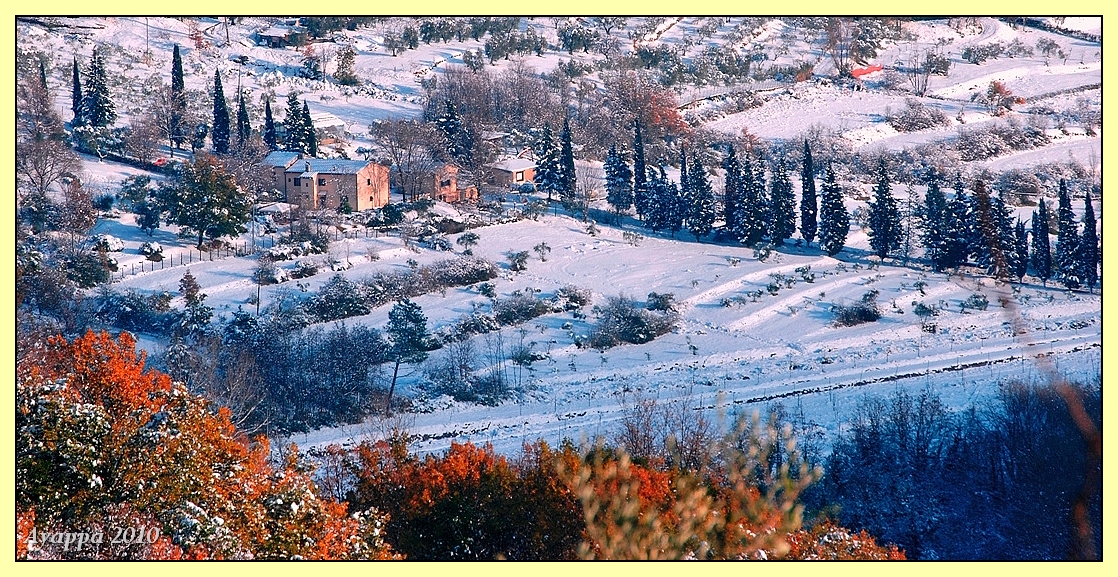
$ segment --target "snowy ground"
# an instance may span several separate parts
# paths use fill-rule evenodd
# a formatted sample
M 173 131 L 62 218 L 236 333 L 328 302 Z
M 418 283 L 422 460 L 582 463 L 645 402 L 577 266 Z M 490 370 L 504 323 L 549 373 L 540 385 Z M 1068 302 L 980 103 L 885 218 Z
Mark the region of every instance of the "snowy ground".
M 654 236 L 628 225 L 648 237 L 637 247 L 623 241 L 622 230 L 602 225 L 599 236 L 588 237 L 583 224 L 566 216 L 481 228 L 476 253 L 502 263 L 507 250 L 529 250 L 542 240 L 553 248 L 546 263 L 533 256 L 526 271 L 495 280 L 500 296 L 531 286 L 546 295 L 569 283 L 593 291 L 595 304 L 622 293 L 642 301 L 649 291 L 674 293 L 683 306 L 679 329 L 648 344 L 620 346 L 602 353 L 575 347 L 572 336 L 587 333 L 591 321 L 553 313 L 504 332 L 505 347 L 522 339 L 549 357 L 517 377 L 524 394 L 495 408 L 434 399 L 423 404 L 432 412 L 412 415 L 411 430 L 422 437 L 417 450 L 438 451 L 454 440 L 490 441 L 501 451 L 515 452 L 522 441 L 607 435 L 627 404 L 641 396 L 685 402 L 724 413 L 761 409 L 776 400 L 802 407 L 806 416 L 831 433 L 864 394 L 930 386 L 956 408 L 992 394 L 1001 378 L 1045 379 L 1050 369 L 1074 378 L 1092 379 L 1101 363 L 1101 297 L 1027 284 L 1008 296 L 1012 308 L 999 307 L 998 297 L 1009 290 L 985 278 L 957 277 L 888 265 L 870 271 L 865 234 L 854 227 L 846 249 L 837 259 L 789 246 L 762 264 L 749 249 Z M 768 65 L 813 61 L 818 78 L 772 91 L 762 106 L 712 120 L 705 127 L 735 136 L 744 130 L 765 139 L 789 139 L 818 128 L 840 132 L 859 150 L 895 149 L 954 138 L 960 127 L 996 121 L 969 99 L 997 79 L 1028 101 L 1012 114 L 1025 121 L 1031 108 L 1070 111 L 1083 99 L 1101 100 L 1101 48 L 1097 44 L 985 18 L 960 32 L 941 20 L 906 24 L 913 40 L 886 46 L 878 61 L 889 66 L 938 41 L 952 62 L 948 77 L 932 77 L 925 105 L 942 109 L 952 120 L 948 126 L 914 133 L 897 133 L 884 122 L 886 113 L 904 106 L 906 91 L 880 89 L 882 72 L 867 77 L 864 92 L 839 88 L 823 79 L 830 65 L 817 34 L 772 19 L 743 40 L 742 50 L 765 49 Z M 61 115 L 69 119 L 69 72 L 75 55 L 85 64 L 94 46 L 106 45 L 122 124 L 143 110 L 142 82 L 153 77 L 168 81 L 172 45 L 182 46 L 187 87 L 204 95 L 219 68 L 228 95 L 236 85 L 250 93 L 252 124 L 260 126 L 265 96 L 280 104 L 291 90 L 298 92 L 314 112 L 331 112 L 347 122 L 350 154 L 362 145 L 370 121 L 421 115 L 425 98 L 419 79 L 435 77 L 481 41 L 425 45 L 392 58 L 382 46 L 387 24 L 343 34 L 357 47 L 357 72 L 368 81 L 360 93 L 297 77 L 301 51 L 255 46 L 249 36 L 275 19 L 253 17 L 227 29 L 214 19 L 196 19 L 208 46 L 195 48 L 187 19 L 129 17 L 80 19 L 81 27 L 52 34 L 36 24 L 16 23 L 20 48 L 43 50 L 53 57 L 49 77 Z M 113 288 L 176 292 L 185 268 L 176 263 L 185 258 L 219 316 L 251 308 L 253 257 L 208 258 L 166 225 L 149 238 L 138 230 L 131 215 L 102 220 L 93 232 L 113 234 L 126 242 L 117 258 L 126 275 Z M 377 271 L 447 258 L 447 253 L 407 251 L 396 237 L 360 238 L 332 243 L 331 258 L 354 265 L 343 274 L 358 280 Z M 1072 159 L 1085 165 L 1101 156 L 1101 140 L 1073 126 L 1044 148 L 1009 154 L 978 163 L 977 169 L 1004 170 Z M 1056 39 L 1069 54 L 1066 60 L 1003 57 L 974 66 L 960 59 L 965 47 L 997 40 L 1035 45 L 1039 38 Z M 730 18 L 706 41 L 691 45 L 704 18 L 667 18 L 646 36 L 651 41 L 686 47 L 685 59 L 724 39 L 742 19 Z M 435 329 L 489 301 L 467 286 L 417 298 Z M 833 327 L 831 306 L 855 301 L 874 288 L 885 314 L 880 322 L 848 328 Z M 81 180 L 96 192 L 112 193 L 136 169 L 86 157 Z M 383 425 L 373 422 L 298 435 L 292 439 L 306 448 L 378 435 Z M 131 275 L 132 267 L 145 267 L 139 244 L 158 240 L 175 266 Z M 265 305 L 280 291 L 314 291 L 334 274 L 328 269 L 309 279 L 263 288 Z M 521 61 L 543 73 L 562 60 L 602 57 L 548 51 Z M 913 302 L 943 306 L 934 334 L 923 332 Z M 1068 18 L 1064 26 L 1101 34 L 1101 18 Z M 987 295 L 988 310 L 960 312 L 959 303 L 975 293 Z M 524 20 L 554 43 L 556 31 L 550 18 Z M 775 272 L 798 280 L 773 295 L 765 290 Z M 383 326 L 387 307 L 345 322 Z M 807 283 L 794 270 L 808 265 L 817 278 Z M 417 394 L 414 373 L 405 383 L 404 393 Z M 706 93 L 723 87 L 689 87 L 683 93 Z M 631 44 L 623 28 L 612 32 L 622 45 Z M 487 69 L 498 73 L 516 62 L 500 61 Z M 141 337 L 141 344 L 157 351 L 161 344 Z M 755 290 L 765 293 L 754 302 L 745 293 Z M 246 55 L 246 65 L 230 59 Z

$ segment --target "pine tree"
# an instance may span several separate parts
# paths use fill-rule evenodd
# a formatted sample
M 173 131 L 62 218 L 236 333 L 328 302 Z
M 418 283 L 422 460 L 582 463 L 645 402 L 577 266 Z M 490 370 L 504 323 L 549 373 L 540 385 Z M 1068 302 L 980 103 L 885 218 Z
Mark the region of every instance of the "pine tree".
M 569 203 L 576 191 L 576 178 L 574 161 L 572 137 L 569 122 L 569 117 L 566 117 L 560 135 L 559 177 L 560 187 L 559 191 L 564 200 L 565 204 Z
M 742 182 L 741 165 L 737 158 L 735 148 L 731 145 L 728 153 L 722 164 L 725 174 L 723 198 L 723 215 L 725 231 L 732 236 L 736 236 L 735 231 L 741 227 L 739 221 L 745 209 L 741 206 L 742 198 Z
M 820 248 L 832 257 L 837 254 L 843 249 L 849 230 L 849 217 L 844 203 L 841 189 L 838 183 L 832 166 L 828 165 L 822 187 L 819 230 L 819 238 Z
M 562 187 L 559 162 L 559 151 L 554 142 L 551 129 L 549 124 L 545 124 L 542 134 L 534 147 L 538 159 L 535 180 L 538 189 L 548 194 L 548 203 L 552 203 L 552 194 L 559 191 Z
M 265 108 L 263 132 L 262 139 L 270 152 L 278 150 L 278 143 L 275 124 L 269 101 L 265 100 Z
M 951 265 L 948 256 L 947 232 L 949 219 L 947 202 L 939 183 L 937 174 L 933 171 L 929 174 L 923 207 L 920 214 L 922 227 L 921 242 L 925 252 L 925 256 L 930 260 L 934 271 L 940 272 Z
M 396 303 L 389 313 L 389 318 L 385 333 L 391 343 L 389 350 L 389 358 L 394 364 L 394 369 L 385 409 L 386 415 L 390 414 L 392 396 L 396 385 L 400 364 L 405 363 L 419 363 L 426 359 L 431 348 L 430 337 L 427 328 L 427 319 L 419 305 L 405 299 Z
M 302 109 L 302 128 L 303 132 L 302 137 L 304 151 L 312 158 L 317 157 L 318 148 L 317 137 L 310 114 L 308 104 L 304 101 Z
M 252 130 L 243 92 L 239 98 L 237 116 L 237 143 L 239 147 L 244 147 L 250 139 Z
M 680 158 L 679 162 L 680 170 L 679 182 L 680 186 L 680 191 L 684 198 L 689 198 L 691 191 L 691 182 L 687 167 L 687 159 L 685 150 L 681 148 L 680 153 Z
M 73 63 L 72 76 L 72 85 L 71 108 L 73 115 L 72 126 L 77 127 L 85 124 L 83 116 L 83 93 L 78 62 L 75 55 Z
M 694 235 L 697 241 L 709 234 L 716 216 L 716 209 L 713 194 L 713 190 L 701 161 L 701 157 L 696 156 L 689 172 L 690 188 L 690 194 L 687 200 L 687 227 L 689 232 Z
M 303 138 L 304 133 L 302 109 L 295 92 L 288 93 L 286 113 L 283 123 L 285 130 L 284 149 L 293 152 L 301 152 L 305 153 Z
M 1042 197 L 1040 201 L 1038 210 L 1033 212 L 1031 224 L 1032 240 L 1032 249 L 1031 260 L 1034 272 L 1046 287 L 1047 280 L 1052 277 L 1052 254 L 1050 246 L 1050 236 L 1049 231 L 1050 219 L 1046 201 Z
M 1003 226 L 1003 221 L 1008 221 L 1008 213 L 997 197 L 991 197 L 982 178 L 975 181 L 971 215 L 973 226 L 982 240 L 978 243 L 985 247 L 984 251 L 980 253 L 981 258 L 976 261 L 980 266 L 985 266 L 988 273 L 998 278 L 1007 278 L 1010 274 L 1003 230 L 1008 227 Z
M 1024 222 L 1018 219 L 1014 227 L 1014 258 L 1012 264 L 1012 272 L 1014 277 L 1018 278 L 1018 282 L 1022 282 L 1025 275 L 1026 275 L 1029 261 L 1029 246 L 1026 228 Z
M 970 250 L 971 227 L 969 225 L 969 207 L 970 203 L 962 187 L 956 186 L 954 196 L 948 205 L 945 240 L 946 240 L 946 251 L 944 257 L 944 268 L 949 268 L 957 267 L 965 263 Z
M 452 100 L 446 99 L 444 102 L 444 110 L 435 120 L 435 125 L 442 134 L 444 147 L 448 155 L 454 158 L 458 158 L 462 156 L 464 152 L 460 146 L 459 139 L 462 128 L 461 118 Z
M 224 94 L 219 71 L 215 70 L 213 94 L 213 120 L 211 134 L 211 140 L 215 154 L 222 155 L 228 153 L 230 144 L 230 116 Z
M 804 145 L 803 162 L 801 174 L 802 183 L 802 192 L 800 208 L 800 231 L 805 243 L 809 245 L 815 238 L 818 227 L 817 219 L 818 205 L 813 161 L 808 141 L 805 140 Z
M 604 166 L 606 177 L 607 201 L 613 208 L 618 222 L 620 222 L 620 215 L 631 207 L 633 203 L 633 195 L 632 172 L 623 156 L 618 152 L 615 145 L 611 145 Z
M 767 226 L 767 203 L 765 197 L 765 187 L 762 163 L 758 160 L 756 170 L 752 161 L 747 157 L 742 167 L 741 175 L 742 181 L 742 197 L 740 213 L 737 217 L 739 225 L 733 234 L 741 243 L 751 247 L 755 246 L 763 240 Z
M 107 75 L 101 51 L 95 50 L 92 58 L 82 101 L 82 118 L 84 122 L 95 128 L 110 127 L 115 121 L 117 117 L 114 104 L 109 94 Z
M 785 242 L 796 231 L 795 212 L 795 201 L 792 184 L 787 168 L 785 160 L 781 158 L 774 173 L 770 187 L 771 193 L 769 201 L 769 236 L 772 243 L 776 246 L 782 246 Z
M 184 164 L 178 174 L 161 187 L 158 196 L 161 207 L 168 212 L 167 222 L 176 224 L 197 236 L 197 248 L 202 248 L 205 238 L 215 239 L 224 236 L 235 236 L 245 232 L 252 203 L 251 197 L 239 188 L 233 175 L 225 170 L 221 163 L 214 157 L 199 155 L 195 160 Z
M 901 231 L 900 215 L 896 201 L 892 194 L 890 181 L 886 168 L 884 158 L 879 160 L 878 177 L 873 200 L 869 204 L 868 224 L 870 228 L 868 232 L 870 245 L 876 255 L 881 258 L 885 258 L 899 247 Z
M 637 213 L 642 219 L 646 217 L 650 196 L 647 184 L 648 177 L 645 159 L 641 127 L 639 120 L 634 120 L 634 133 L 633 150 L 634 158 L 633 175 L 634 205 Z
M 901 220 L 901 231 L 899 247 L 900 254 L 903 260 L 903 265 L 907 266 L 913 250 L 918 242 L 918 223 L 921 211 L 918 196 L 913 186 L 910 184 L 906 186 L 906 196 L 900 208 Z
M 1077 288 L 1080 283 L 1078 268 L 1079 235 L 1072 208 L 1070 198 L 1065 179 L 1060 179 L 1059 184 L 1059 189 L 1057 219 L 1057 240 L 1055 250 L 1055 266 L 1060 279 L 1069 288 Z
M 181 148 L 186 140 L 190 129 L 186 124 L 186 111 L 187 107 L 182 62 L 179 47 L 176 43 L 174 47 L 172 62 L 170 119 L 169 119 L 172 147 Z
M 1083 230 L 1078 253 L 1079 259 L 1080 278 L 1092 292 L 1099 279 L 1098 271 L 1099 257 L 1100 252 L 1097 231 L 1097 224 L 1089 190 L 1085 195 L 1085 204 L 1084 213 L 1082 218 Z

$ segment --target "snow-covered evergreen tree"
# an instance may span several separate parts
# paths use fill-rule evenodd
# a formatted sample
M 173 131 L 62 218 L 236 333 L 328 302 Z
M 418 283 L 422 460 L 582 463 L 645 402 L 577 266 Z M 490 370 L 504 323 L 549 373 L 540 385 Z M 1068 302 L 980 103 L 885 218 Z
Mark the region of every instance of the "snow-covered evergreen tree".
M 463 128 L 461 119 L 452 100 L 446 99 L 444 102 L 444 108 L 442 112 L 435 120 L 435 125 L 439 130 L 443 137 L 443 143 L 447 154 L 456 159 L 464 156 L 466 151 L 462 148 L 460 140 L 461 132 Z
M 1012 273 L 1014 277 L 1018 279 L 1018 282 L 1022 282 L 1025 275 L 1026 275 L 1029 261 L 1029 246 L 1026 228 L 1024 222 L 1019 219 L 1015 222 L 1014 231 L 1014 247 L 1012 264 Z
M 969 211 L 970 202 L 963 189 L 956 186 L 954 195 L 948 206 L 945 237 L 946 245 L 946 251 L 944 257 L 944 268 L 951 268 L 959 266 L 965 263 L 970 252 L 971 238 L 971 231 Z
M 801 175 L 801 185 L 802 193 L 800 207 L 800 231 L 805 243 L 809 245 L 815 238 L 818 228 L 817 216 L 818 212 L 818 203 L 815 179 L 815 172 L 809 142 L 805 139 Z
M 171 100 L 169 125 L 170 131 L 170 141 L 175 148 L 181 148 L 187 139 L 190 131 L 186 118 L 187 112 L 187 106 L 182 61 L 179 47 L 176 43 L 173 50 L 170 95 Z
M 265 106 L 264 123 L 262 136 L 264 143 L 270 152 L 274 151 L 278 149 L 278 139 L 277 137 L 275 123 L 270 105 L 270 101 L 265 100 Z
M 712 229 L 713 223 L 717 216 L 712 187 L 700 157 L 696 155 L 690 168 L 688 175 L 690 193 L 686 200 L 686 222 L 688 231 L 698 240 L 709 234 Z
M 346 44 L 339 49 L 337 67 L 334 76 L 335 80 L 340 84 L 350 86 L 357 85 L 360 81 L 356 74 L 355 67 L 355 51 L 352 45 Z
M 785 242 L 796 231 L 795 201 L 792 183 L 783 157 L 778 163 L 770 185 L 771 194 L 769 200 L 768 231 L 771 242 L 776 246 L 782 246 Z
M 82 98 L 81 117 L 83 122 L 95 128 L 110 127 L 116 120 L 117 116 L 114 104 L 109 93 L 107 74 L 101 50 L 94 50 Z
M 298 100 L 298 95 L 294 92 L 289 92 L 287 99 L 287 105 L 285 118 L 283 122 L 285 132 L 284 149 L 288 151 L 297 152 L 305 152 L 304 148 L 303 135 L 304 134 L 302 108 Z
M 1050 224 L 1050 217 L 1046 201 L 1042 197 L 1039 203 L 1038 210 L 1033 212 L 1031 223 L 1032 245 L 1031 261 L 1035 275 L 1040 278 L 1045 286 L 1048 279 L 1052 277 L 1053 267 L 1049 228 Z
M 650 197 L 648 182 L 648 173 L 645 159 L 641 126 L 639 120 L 634 120 L 634 129 L 633 152 L 634 159 L 633 172 L 634 205 L 637 213 L 642 219 L 647 215 Z
M 933 270 L 940 272 L 952 265 L 948 257 L 949 248 L 946 235 L 948 230 L 948 208 L 946 199 L 941 188 L 938 176 L 933 170 L 929 175 L 926 183 L 927 189 L 920 215 L 922 224 L 921 241 L 926 257 L 931 263 Z
M 550 125 L 546 123 L 541 135 L 535 144 L 534 149 L 537 159 L 537 167 L 535 175 L 536 188 L 547 193 L 549 205 L 552 200 L 552 194 L 558 192 L 562 186 L 559 161 L 559 150 L 554 141 Z
M 884 157 L 879 162 L 877 181 L 873 198 L 869 204 L 868 221 L 868 233 L 870 245 L 874 253 L 881 258 L 887 257 L 899 247 L 901 232 L 900 213 L 895 199 L 892 194 L 890 180 L 887 172 Z
M 317 137 L 306 101 L 304 100 L 302 110 L 302 128 L 303 132 L 302 137 L 303 147 L 304 151 L 312 158 L 317 157 L 318 150 Z
M 1097 230 L 1097 223 L 1089 190 L 1085 195 L 1084 201 L 1085 205 L 1082 221 L 1083 225 L 1083 231 L 1080 240 L 1080 248 L 1078 252 L 1080 259 L 1079 267 L 1081 280 L 1092 292 L 1099 279 L 1098 268 L 1100 251 Z
M 762 162 L 758 161 L 755 165 L 747 156 L 742 166 L 741 177 L 741 209 L 736 217 L 738 221 L 738 226 L 733 232 L 734 236 L 742 243 L 751 247 L 755 246 L 763 240 L 767 227 L 767 203 L 765 197 L 765 189 Z
M 843 195 L 832 166 L 828 165 L 823 182 L 821 193 L 819 232 L 819 238 L 820 248 L 832 257 L 837 254 L 843 249 L 849 230 L 849 215 L 844 204 Z
M 252 130 L 243 92 L 239 98 L 237 116 L 236 130 L 237 134 L 237 143 L 239 147 L 243 147 L 250 139 Z
M 725 175 L 723 197 L 723 215 L 725 231 L 731 236 L 737 237 L 735 231 L 739 229 L 741 216 L 744 212 L 742 190 L 742 175 L 741 165 L 737 158 L 735 148 L 731 145 L 728 153 L 722 164 Z
M 633 205 L 633 195 L 632 172 L 622 154 L 617 151 L 616 146 L 612 145 L 608 152 L 604 167 L 606 177 L 607 201 L 613 209 L 618 218 Z
M 1075 220 L 1070 197 L 1065 179 L 1060 178 L 1057 215 L 1057 238 L 1055 250 L 1055 267 L 1061 281 L 1069 288 L 1077 288 L 1080 284 L 1078 251 L 1080 242 L 1077 224 Z
M 75 127 L 80 126 L 84 124 L 82 103 L 83 103 L 83 93 L 80 75 L 80 70 L 76 55 L 73 61 L 72 76 L 71 107 L 73 115 L 71 124 Z
M 211 140 L 215 154 L 228 154 L 230 144 L 230 116 L 224 94 L 219 71 L 215 70 L 214 77 L 213 100 L 213 121 L 211 133 Z
M 576 192 L 576 177 L 573 150 L 572 135 L 569 123 L 569 117 L 566 117 L 560 134 L 559 177 L 560 186 L 559 191 L 560 195 L 564 200 L 564 204 L 573 204 L 573 198 Z

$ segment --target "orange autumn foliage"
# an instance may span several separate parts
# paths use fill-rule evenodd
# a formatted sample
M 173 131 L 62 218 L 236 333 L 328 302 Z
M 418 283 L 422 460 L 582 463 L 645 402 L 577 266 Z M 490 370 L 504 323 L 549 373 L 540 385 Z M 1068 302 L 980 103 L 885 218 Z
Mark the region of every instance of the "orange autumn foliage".
M 109 531 L 125 523 L 158 528 L 159 538 L 143 547 L 119 550 L 108 547 L 76 552 L 58 547 L 29 547 L 25 533 L 16 548 L 25 558 L 322 558 L 385 558 L 394 555 L 381 539 L 382 517 L 371 511 L 348 515 L 344 504 L 318 498 L 309 470 L 292 450 L 280 468 L 270 464 L 268 443 L 263 437 L 250 441 L 231 424 L 228 410 L 217 409 L 160 373 L 146 368 L 131 336 L 88 333 L 72 342 L 56 337 L 22 357 L 17 370 L 17 508 L 23 523 L 41 531 Z

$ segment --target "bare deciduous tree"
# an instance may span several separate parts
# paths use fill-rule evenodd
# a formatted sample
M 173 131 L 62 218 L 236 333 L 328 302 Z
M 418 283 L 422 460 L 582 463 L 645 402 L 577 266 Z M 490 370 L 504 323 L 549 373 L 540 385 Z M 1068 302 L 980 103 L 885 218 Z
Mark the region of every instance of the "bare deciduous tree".
M 394 182 L 406 201 L 415 201 L 420 197 L 425 179 L 432 178 L 439 163 L 438 153 L 441 143 L 440 135 L 433 125 L 410 120 L 380 121 L 370 126 L 370 135 L 378 152 L 391 162 Z

